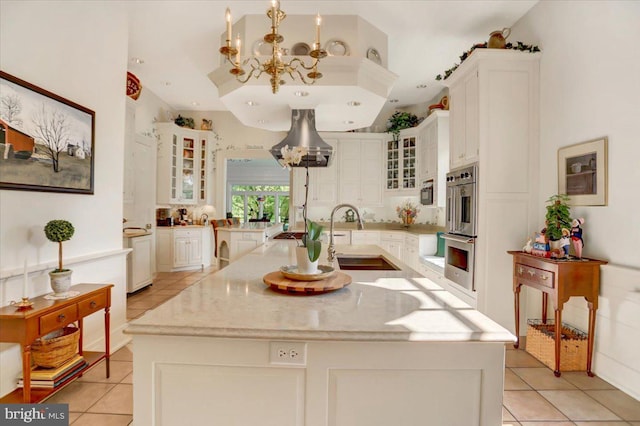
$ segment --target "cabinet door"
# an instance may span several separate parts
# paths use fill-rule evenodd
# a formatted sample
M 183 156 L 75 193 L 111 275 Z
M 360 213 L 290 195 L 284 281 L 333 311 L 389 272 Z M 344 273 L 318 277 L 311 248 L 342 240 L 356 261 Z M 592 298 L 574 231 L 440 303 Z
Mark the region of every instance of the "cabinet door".
M 420 182 L 429 178 L 433 178 L 437 175 L 438 149 L 438 121 L 434 121 L 421 132 L 420 149 Z
M 415 189 L 416 185 L 417 169 L 416 170 L 417 162 L 417 137 L 413 135 L 402 138 L 401 142 L 402 174 L 402 189 Z
M 189 265 L 189 250 L 190 237 L 176 237 L 174 240 L 174 256 L 173 266 L 176 267 L 186 266 Z
M 198 202 L 206 204 L 210 204 L 211 198 L 208 193 L 209 189 L 209 182 L 210 178 L 209 171 L 209 158 L 206 151 L 210 148 L 209 143 L 208 134 L 204 133 L 199 136 L 198 153 Z
M 142 237 L 132 238 L 132 255 L 131 259 L 132 267 L 132 280 L 133 288 L 137 288 L 139 284 L 151 282 L 152 278 L 151 263 L 152 246 L 151 248 L 152 241 L 151 236 L 144 236 Z
M 383 144 L 382 140 L 367 140 L 361 142 L 361 163 L 359 172 L 360 194 L 359 201 L 362 207 L 383 206 L 383 185 L 382 154 Z
M 465 81 L 465 130 L 464 165 L 477 161 L 479 149 L 479 81 L 477 73 L 472 73 Z
M 361 177 L 362 161 L 360 149 L 361 143 L 359 140 L 341 140 L 339 147 L 339 167 L 340 179 L 339 196 L 340 202 L 347 203 L 357 203 L 360 198 Z
M 313 168 L 310 183 L 313 196 L 314 205 L 333 206 L 337 203 L 338 179 L 338 161 L 334 158 L 328 167 Z M 333 139 L 323 139 L 334 148 L 334 155 L 337 155 L 337 140 Z
M 385 153 L 386 157 L 385 161 L 386 167 L 386 183 L 385 188 L 388 190 L 395 190 L 401 188 L 401 173 L 400 166 L 402 161 L 401 159 L 400 141 L 391 140 L 386 142 L 386 148 Z
M 450 163 L 451 169 L 459 167 L 464 161 L 465 129 L 465 87 L 463 83 L 455 86 L 450 87 L 449 93 L 450 97 Z
M 192 136 L 183 136 L 180 141 L 179 154 L 181 158 L 181 163 L 180 186 L 178 190 L 180 201 L 181 203 L 190 204 L 196 204 L 197 188 L 196 180 L 198 177 L 197 173 L 198 167 L 198 161 L 197 140 Z
M 191 236 L 189 239 L 188 254 L 189 258 L 188 260 L 189 264 L 193 265 L 202 264 L 202 240 L 201 236 L 195 237 Z

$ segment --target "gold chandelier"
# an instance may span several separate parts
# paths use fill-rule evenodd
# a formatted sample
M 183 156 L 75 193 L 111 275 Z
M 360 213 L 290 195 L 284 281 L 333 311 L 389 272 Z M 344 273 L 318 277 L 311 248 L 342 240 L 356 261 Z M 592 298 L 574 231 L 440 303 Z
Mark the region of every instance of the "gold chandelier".
M 280 9 L 279 0 L 271 0 L 271 8 L 267 10 L 266 15 L 271 21 L 271 32 L 265 35 L 263 40 L 272 45 L 272 55 L 262 63 L 254 56 L 248 58 L 242 61 L 240 56 L 241 44 L 240 34 L 237 35 L 235 47 L 231 45 L 232 33 L 231 14 L 229 8 L 226 9 L 226 17 L 227 31 L 226 44 L 219 49 L 220 52 L 232 66 L 229 72 L 235 76 L 238 81 L 244 84 L 253 76 L 258 79 L 264 72 L 269 75 L 273 94 L 277 93 L 280 85 L 285 84 L 281 77 L 287 74 L 294 80 L 298 79 L 307 85 L 313 84 L 322 77 L 322 73 L 318 72 L 317 67 L 321 59 L 327 56 L 327 52 L 321 48 L 320 39 L 320 28 L 321 18 L 319 13 L 316 18 L 316 34 L 314 48 L 308 55 L 313 59 L 312 65 L 308 65 L 301 59 L 296 57 L 287 62 L 282 61 L 282 52 L 280 45 L 284 40 L 283 36 L 278 33 L 279 26 L 286 16 L 285 12 Z M 249 69 L 248 75 L 245 69 L 248 65 Z M 303 71 L 308 71 L 305 77 Z

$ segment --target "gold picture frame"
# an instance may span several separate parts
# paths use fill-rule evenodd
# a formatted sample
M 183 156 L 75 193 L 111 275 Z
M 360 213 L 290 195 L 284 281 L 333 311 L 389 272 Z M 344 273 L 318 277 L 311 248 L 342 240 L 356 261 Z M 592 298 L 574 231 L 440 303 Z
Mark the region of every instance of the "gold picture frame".
M 573 206 L 607 206 L 607 147 L 608 141 L 607 137 L 596 139 L 558 149 L 558 193 L 567 194 L 570 198 L 569 204 Z

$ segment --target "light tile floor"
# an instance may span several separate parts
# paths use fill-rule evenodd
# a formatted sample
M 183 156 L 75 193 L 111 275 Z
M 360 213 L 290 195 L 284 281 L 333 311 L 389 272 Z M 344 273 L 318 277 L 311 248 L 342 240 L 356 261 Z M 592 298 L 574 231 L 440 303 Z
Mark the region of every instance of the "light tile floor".
M 598 377 L 590 378 L 583 372 L 564 372 L 559 379 L 554 376 L 552 371 L 522 349 L 516 350 L 508 344 L 506 353 L 505 386 L 503 408 L 503 426 L 640 426 L 640 402 L 629 396 Z M 118 426 L 131 424 L 133 411 L 132 394 L 132 354 L 130 346 L 125 346 L 111 356 L 111 378 L 104 378 L 104 365 L 99 364 L 76 381 L 53 396 L 46 402 L 55 403 L 69 403 L 70 423 L 76 426 Z M 128 298 L 127 319 L 131 320 L 141 315 L 147 310 L 159 305 L 215 270 L 211 268 L 203 271 L 167 273 L 158 273 L 152 286 Z

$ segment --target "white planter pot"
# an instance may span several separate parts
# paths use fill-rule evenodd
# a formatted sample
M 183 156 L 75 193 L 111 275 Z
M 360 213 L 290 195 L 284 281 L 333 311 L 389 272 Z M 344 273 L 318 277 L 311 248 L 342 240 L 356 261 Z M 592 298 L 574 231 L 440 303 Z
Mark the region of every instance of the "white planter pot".
M 302 274 L 314 274 L 318 272 L 318 260 L 313 262 L 309 260 L 307 248 L 305 247 L 296 247 L 296 256 L 297 262 L 298 272 Z
M 53 271 L 49 272 L 50 280 L 50 285 L 54 292 L 54 295 L 58 296 L 66 294 L 69 290 L 71 285 L 71 280 L 72 270 L 68 270 L 60 272 L 55 272 Z

